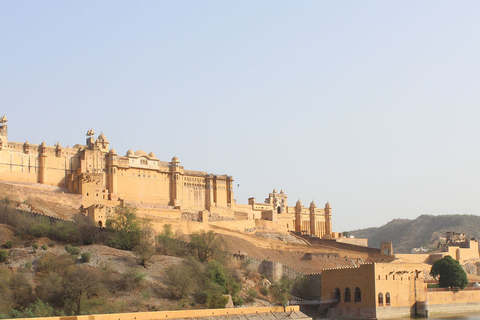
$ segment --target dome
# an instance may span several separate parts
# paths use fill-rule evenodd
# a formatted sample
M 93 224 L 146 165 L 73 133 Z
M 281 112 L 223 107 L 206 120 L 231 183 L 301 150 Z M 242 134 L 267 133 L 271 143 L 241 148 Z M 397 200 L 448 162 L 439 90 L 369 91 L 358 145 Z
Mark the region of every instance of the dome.
M 126 154 L 127 157 L 130 157 L 134 155 L 134 152 L 130 149 L 129 149 Z
M 327 201 L 326 205 L 325 203 L 325 208 L 331 208 L 331 206 L 329 202 Z
M 135 152 L 136 157 L 137 156 L 141 156 L 148 157 L 148 155 L 145 151 L 141 150 L 139 150 Z
M 312 200 L 311 204 L 310 202 L 310 207 L 316 207 L 316 205 L 314 201 Z
M 115 155 L 117 154 L 116 150 L 112 148 L 111 150 L 110 148 L 109 154 L 114 155 Z
M 276 189 L 273 189 L 273 193 L 276 193 Z
M 172 162 L 179 162 L 179 160 L 177 156 L 175 156 L 172 158 Z
M 147 155 L 151 158 L 156 158 L 156 155 L 152 152 L 151 152 Z
M 473 285 L 473 287 L 480 287 L 480 284 L 477 282 L 476 281 Z
M 302 203 L 299 198 L 296 203 L 296 204 L 301 206 L 302 204 Z
M 0 124 L 1 122 L 2 124 L 7 122 L 7 119 L 5 115 L 3 115 L 0 120 Z
M 282 189 L 281 188 L 280 194 L 284 194 L 284 190 Z
M 106 137 L 103 132 L 99 135 L 98 139 L 99 141 L 103 141 L 108 142 L 107 138 Z

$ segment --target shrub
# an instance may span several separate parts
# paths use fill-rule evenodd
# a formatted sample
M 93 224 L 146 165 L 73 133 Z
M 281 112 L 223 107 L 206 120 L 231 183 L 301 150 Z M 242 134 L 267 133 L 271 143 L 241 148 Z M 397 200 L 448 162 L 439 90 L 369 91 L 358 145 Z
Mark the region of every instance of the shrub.
M 240 306 L 244 304 L 245 302 L 243 298 L 239 296 L 232 296 L 232 300 L 234 305 L 236 306 Z
M 0 262 L 4 262 L 8 260 L 9 256 L 9 254 L 7 250 L 0 250 Z
M 249 288 L 247 292 L 249 296 L 254 297 L 252 298 L 256 298 L 258 294 L 256 289 L 252 287 L 250 288 Z
M 122 278 L 119 284 L 120 288 L 125 291 L 129 291 L 137 288 L 142 286 L 144 284 L 145 280 L 146 274 L 141 272 L 138 268 L 132 268 L 127 270 L 122 274 Z
M 66 245 L 65 248 L 66 252 L 67 252 L 74 256 L 78 256 L 81 252 L 80 248 L 69 245 Z
M 48 248 L 49 247 L 45 244 L 43 244 L 41 248 L 43 249 L 41 250 L 47 250 Z
M 268 294 L 268 290 L 267 286 L 264 286 L 260 288 L 260 292 L 263 296 L 267 296 Z
M 89 252 L 83 252 L 81 255 L 82 261 L 86 263 L 90 261 L 92 256 L 93 255 Z
M 29 261 L 25 263 L 25 268 L 29 270 L 32 268 L 32 263 Z
M 32 247 L 35 252 L 38 248 L 38 245 L 39 244 L 36 243 L 32 244 Z
M 3 246 L 8 249 L 12 248 L 14 243 L 13 242 L 12 240 L 8 240 L 8 242 L 7 240 Z
M 48 245 L 48 246 L 53 248 L 55 245 L 53 242 L 50 242 Z

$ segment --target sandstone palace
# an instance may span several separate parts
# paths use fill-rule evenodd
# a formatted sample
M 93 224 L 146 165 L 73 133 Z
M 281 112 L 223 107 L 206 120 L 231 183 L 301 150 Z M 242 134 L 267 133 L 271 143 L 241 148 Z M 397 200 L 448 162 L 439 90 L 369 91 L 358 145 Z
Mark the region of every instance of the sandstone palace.
M 176 156 L 170 161 L 160 161 L 153 152 L 135 151 L 129 150 L 123 157 L 117 154 L 103 133 L 96 138 L 93 129 L 88 130 L 86 144 L 63 148 L 59 143 L 49 147 L 45 143 L 35 144 L 8 141 L 7 119 L 4 115 L 0 120 L 0 180 L 42 184 L 67 188 L 70 193 L 82 195 L 83 211 L 99 225 L 103 225 L 111 209 L 120 204 L 135 206 L 139 212 L 150 218 L 160 218 L 179 219 L 182 213 L 200 214 L 205 218 L 212 214 L 232 220 L 258 220 L 267 221 L 278 230 L 299 232 L 320 238 L 336 238 L 340 236 L 332 231 L 331 208 L 329 202 L 322 208 L 317 208 L 313 200 L 309 207 L 304 207 L 299 200 L 294 206 L 288 206 L 287 196 L 283 191 L 270 193 L 264 202 L 257 203 L 254 198 L 248 199 L 248 205 L 236 204 L 233 193 L 233 180 L 231 176 L 210 174 L 206 172 L 185 169 Z

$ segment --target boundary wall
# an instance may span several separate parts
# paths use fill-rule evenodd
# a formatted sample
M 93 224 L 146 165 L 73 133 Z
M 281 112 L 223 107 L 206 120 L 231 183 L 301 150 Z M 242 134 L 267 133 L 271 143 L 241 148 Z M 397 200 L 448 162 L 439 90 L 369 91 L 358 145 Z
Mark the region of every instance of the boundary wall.
M 281 263 L 259 258 L 251 257 L 246 255 L 240 254 L 234 254 L 232 257 L 238 261 L 248 262 L 247 268 L 253 268 L 259 273 L 265 275 L 267 279 L 273 282 L 279 281 L 282 276 L 284 275 L 290 278 L 294 278 L 305 275 L 305 274 L 292 268 L 286 266 Z
M 235 315 L 241 315 L 273 313 L 284 313 L 299 312 L 300 308 L 297 306 L 289 306 L 285 307 L 270 307 L 248 308 L 236 308 L 214 309 L 190 310 L 164 311 L 131 313 L 103 314 L 98 314 L 79 316 L 48 317 L 38 318 L 20 318 L 17 320 L 26 320 L 30 319 L 45 320 L 145 320 L 168 319 L 195 318 L 226 316 L 233 315 L 232 319 L 236 319 Z M 305 315 L 304 319 L 312 319 L 306 316 Z
M 465 288 L 464 290 L 456 291 L 428 291 L 428 305 L 429 315 L 456 314 L 460 314 L 468 312 L 480 312 L 480 290 L 478 289 Z

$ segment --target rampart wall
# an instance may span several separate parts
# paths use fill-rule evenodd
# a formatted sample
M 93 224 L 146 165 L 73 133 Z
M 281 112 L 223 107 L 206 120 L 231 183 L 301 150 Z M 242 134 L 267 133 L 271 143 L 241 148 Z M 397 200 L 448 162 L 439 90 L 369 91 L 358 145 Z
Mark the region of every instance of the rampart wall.
M 278 262 L 252 257 L 246 255 L 238 254 L 234 254 L 232 257 L 238 261 L 243 261 L 247 266 L 249 268 L 253 269 L 259 273 L 265 275 L 267 279 L 273 282 L 279 281 L 283 275 L 293 279 L 299 276 L 303 276 L 303 273 L 292 268 L 286 266 Z
M 480 312 L 480 289 L 466 288 L 464 290 L 456 291 L 433 291 L 429 290 L 428 295 L 428 305 L 429 315 L 455 314 L 459 314 L 467 312 Z
M 232 319 L 237 319 L 239 315 L 243 315 L 270 314 L 289 313 L 293 312 L 297 313 L 300 311 L 299 306 L 288 306 L 286 307 L 270 307 L 248 308 L 236 308 L 214 309 L 192 310 L 163 311 L 149 312 L 127 313 L 105 314 L 97 314 L 81 316 L 68 316 L 56 317 L 34 318 L 25 318 L 20 320 L 34 319 L 37 320 L 148 320 L 171 319 L 194 318 L 212 318 L 226 316 L 232 316 Z M 301 317 L 304 314 L 297 314 L 297 318 Z M 312 319 L 305 316 L 304 319 Z M 272 317 L 273 319 L 277 317 Z

